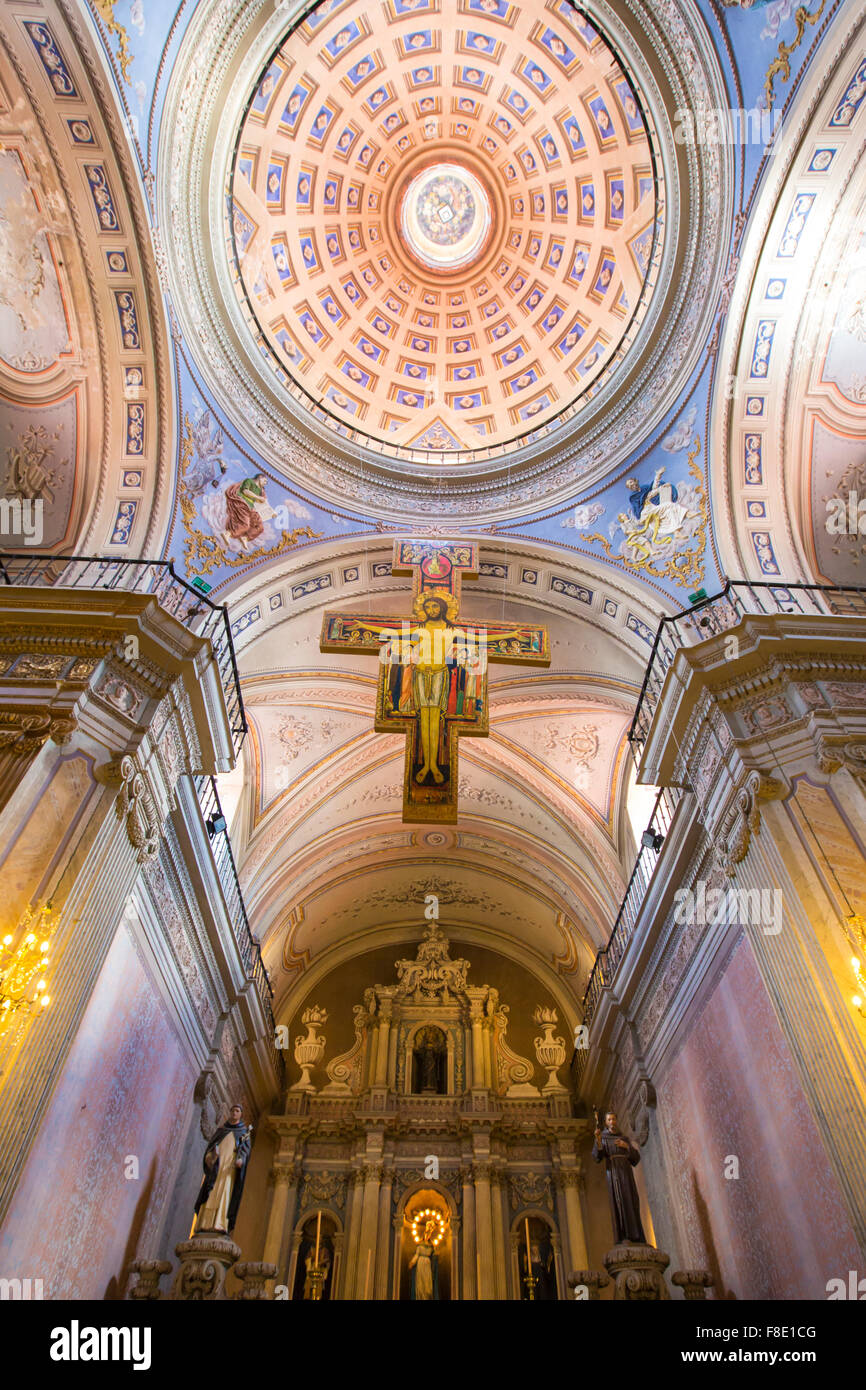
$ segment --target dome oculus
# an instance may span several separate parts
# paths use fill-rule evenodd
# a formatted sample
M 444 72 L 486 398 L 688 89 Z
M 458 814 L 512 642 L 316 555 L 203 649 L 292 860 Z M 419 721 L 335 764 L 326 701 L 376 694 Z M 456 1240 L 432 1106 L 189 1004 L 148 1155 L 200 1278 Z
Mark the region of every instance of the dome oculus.
M 455 271 L 476 260 L 487 241 L 491 225 L 490 201 L 480 182 L 470 171 L 453 164 L 443 164 L 424 170 L 412 179 L 403 195 L 400 219 L 400 234 L 408 251 L 426 267 L 444 272 Z

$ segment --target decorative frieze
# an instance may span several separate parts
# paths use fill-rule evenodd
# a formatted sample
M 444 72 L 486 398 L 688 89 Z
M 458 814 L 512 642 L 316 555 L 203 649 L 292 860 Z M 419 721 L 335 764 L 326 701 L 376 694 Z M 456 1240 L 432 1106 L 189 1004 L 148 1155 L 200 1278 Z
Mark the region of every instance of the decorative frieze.
M 345 1207 L 347 1176 L 335 1173 L 304 1173 L 300 1203 L 302 1212 L 311 1205 L 325 1203 L 341 1211 Z

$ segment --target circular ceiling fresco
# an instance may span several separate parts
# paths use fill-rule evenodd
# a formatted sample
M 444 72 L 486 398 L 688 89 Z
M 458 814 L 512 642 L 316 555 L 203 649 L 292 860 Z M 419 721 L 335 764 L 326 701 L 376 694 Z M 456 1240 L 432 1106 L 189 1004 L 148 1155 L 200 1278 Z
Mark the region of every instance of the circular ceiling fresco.
M 284 391 L 333 433 L 371 450 L 421 464 L 495 459 L 545 437 L 578 413 L 620 366 L 649 305 L 665 239 L 664 188 L 654 142 L 634 84 L 604 37 L 566 0 L 518 6 L 503 0 L 388 0 L 374 7 L 357 0 L 327 0 L 295 26 L 261 71 L 239 128 L 229 186 L 227 235 L 238 297 L 257 345 Z

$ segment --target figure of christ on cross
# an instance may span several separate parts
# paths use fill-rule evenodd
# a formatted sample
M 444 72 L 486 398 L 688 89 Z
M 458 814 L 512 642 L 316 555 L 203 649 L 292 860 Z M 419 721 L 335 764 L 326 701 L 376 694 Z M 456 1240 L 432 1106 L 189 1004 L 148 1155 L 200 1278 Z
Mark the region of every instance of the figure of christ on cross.
M 404 821 L 454 821 L 457 817 L 457 736 L 482 736 L 488 734 L 487 663 L 492 660 L 547 666 L 550 660 L 547 633 L 543 628 L 491 623 L 479 628 L 458 624 L 461 577 L 477 578 L 477 547 L 469 544 L 414 540 L 396 542 L 392 574 L 413 574 L 412 620 L 369 614 L 329 613 L 324 616 L 321 650 L 379 654 L 379 674 L 375 728 L 379 732 L 405 731 L 407 735 L 403 812 Z

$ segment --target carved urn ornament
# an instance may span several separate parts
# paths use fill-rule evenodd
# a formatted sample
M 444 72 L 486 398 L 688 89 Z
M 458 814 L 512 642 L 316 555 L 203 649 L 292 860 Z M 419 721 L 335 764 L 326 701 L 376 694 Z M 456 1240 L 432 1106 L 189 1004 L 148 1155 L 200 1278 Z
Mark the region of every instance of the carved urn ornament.
M 533 1040 L 538 1062 L 548 1073 L 548 1080 L 542 1090 L 542 1094 L 553 1092 L 561 1092 L 565 1089 L 559 1080 L 557 1072 L 566 1060 L 567 1053 L 564 1039 L 560 1036 L 554 1037 L 553 1033 L 558 1023 L 558 1015 L 554 1009 L 537 1006 L 533 1014 L 533 1020 L 543 1031 L 543 1036 Z
M 310 1078 L 310 1072 L 320 1061 L 324 1053 L 326 1042 L 325 1035 L 317 1035 L 316 1029 L 327 1022 L 328 1015 L 326 1011 L 314 1005 L 306 1009 L 302 1015 L 301 1022 L 307 1030 L 307 1037 L 297 1036 L 294 1046 L 294 1058 L 302 1073 L 300 1079 L 290 1089 L 294 1091 L 315 1091 Z

